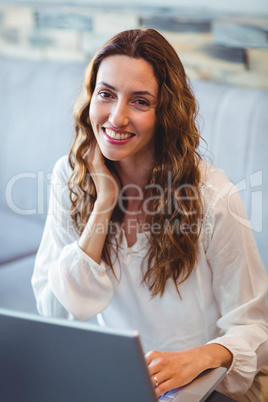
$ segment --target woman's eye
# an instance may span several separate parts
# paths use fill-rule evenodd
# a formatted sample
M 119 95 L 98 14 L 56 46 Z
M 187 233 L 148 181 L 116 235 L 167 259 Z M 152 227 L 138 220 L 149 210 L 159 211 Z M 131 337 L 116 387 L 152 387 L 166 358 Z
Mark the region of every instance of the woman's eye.
M 144 105 L 149 106 L 149 103 L 146 101 L 142 99 L 138 99 L 136 102 L 140 105 Z
M 133 104 L 135 107 L 136 108 L 142 110 L 146 110 L 150 107 L 150 103 L 147 101 L 143 99 L 138 99 L 134 101 Z
M 105 91 L 101 91 L 97 94 L 102 98 L 104 99 L 108 99 L 112 98 L 111 94 Z

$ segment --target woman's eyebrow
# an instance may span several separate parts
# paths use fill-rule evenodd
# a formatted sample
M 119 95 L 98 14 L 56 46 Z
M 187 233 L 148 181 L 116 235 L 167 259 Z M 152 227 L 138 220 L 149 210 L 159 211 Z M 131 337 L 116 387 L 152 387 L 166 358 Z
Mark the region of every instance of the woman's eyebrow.
M 155 96 L 148 91 L 135 91 L 131 93 L 134 95 L 146 95 L 151 96 L 155 98 Z
M 130 94 L 135 95 L 146 95 L 151 96 L 155 98 L 155 96 L 148 91 L 134 91 Z M 107 87 L 108 88 L 117 92 L 117 89 L 111 85 L 103 81 L 101 81 L 96 84 L 98 85 L 102 85 Z
M 116 88 L 107 83 L 103 81 L 101 81 L 96 84 L 98 85 L 102 85 L 107 87 L 112 90 L 116 91 Z

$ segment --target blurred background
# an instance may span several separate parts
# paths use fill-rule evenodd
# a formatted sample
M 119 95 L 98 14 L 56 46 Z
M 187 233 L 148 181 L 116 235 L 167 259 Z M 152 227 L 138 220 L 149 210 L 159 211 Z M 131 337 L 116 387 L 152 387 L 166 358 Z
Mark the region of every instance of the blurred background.
M 0 5 L 0 56 L 4 56 L 37 60 L 53 60 L 86 62 L 100 45 L 114 34 L 123 30 L 140 27 L 153 27 L 163 33 L 179 53 L 190 78 L 260 88 L 268 88 L 268 0 L 227 0 L 219 2 L 212 0 L 151 0 L 144 1 L 92 0 L 1 0 Z

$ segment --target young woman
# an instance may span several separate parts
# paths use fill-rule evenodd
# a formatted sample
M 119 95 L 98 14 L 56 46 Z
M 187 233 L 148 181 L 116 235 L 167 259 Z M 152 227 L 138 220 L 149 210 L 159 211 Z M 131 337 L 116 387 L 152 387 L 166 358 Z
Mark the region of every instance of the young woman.
M 124 31 L 110 40 L 95 56 L 85 72 L 84 88 L 74 108 L 76 136 L 68 158 L 60 158 L 54 169 L 50 208 L 41 245 L 37 257 L 32 282 L 40 314 L 87 320 L 97 315 L 102 325 L 139 331 L 157 396 L 171 389 L 188 383 L 204 370 L 221 366 L 228 368 L 228 373 L 219 390 L 230 395 L 247 394 L 239 400 L 262 400 L 250 399 L 262 369 L 268 361 L 267 290 L 267 276 L 260 260 L 251 231 L 230 213 L 229 208 L 244 216 L 244 210 L 240 199 L 223 172 L 202 161 L 198 151 L 200 137 L 196 123 L 197 107 L 180 59 L 169 43 L 155 29 Z

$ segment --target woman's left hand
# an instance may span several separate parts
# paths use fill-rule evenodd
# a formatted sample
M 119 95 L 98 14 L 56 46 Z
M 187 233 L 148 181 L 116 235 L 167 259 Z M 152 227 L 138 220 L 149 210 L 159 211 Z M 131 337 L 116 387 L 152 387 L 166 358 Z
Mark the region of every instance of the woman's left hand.
M 202 346 L 188 349 L 176 352 L 162 352 L 154 351 L 148 352 L 145 356 L 157 397 L 159 397 L 164 393 L 172 389 L 188 384 L 202 372 L 206 369 L 220 367 L 218 366 L 230 367 L 232 360 L 232 354 L 223 346 L 216 344 L 209 344 Z
M 151 376 L 153 384 L 156 387 L 155 391 L 158 398 L 164 393 L 170 390 L 184 385 L 190 382 L 204 370 L 203 365 L 200 364 L 200 356 L 198 348 L 193 348 L 182 351 L 176 352 L 162 352 L 154 351 L 148 352 L 145 356 Z

